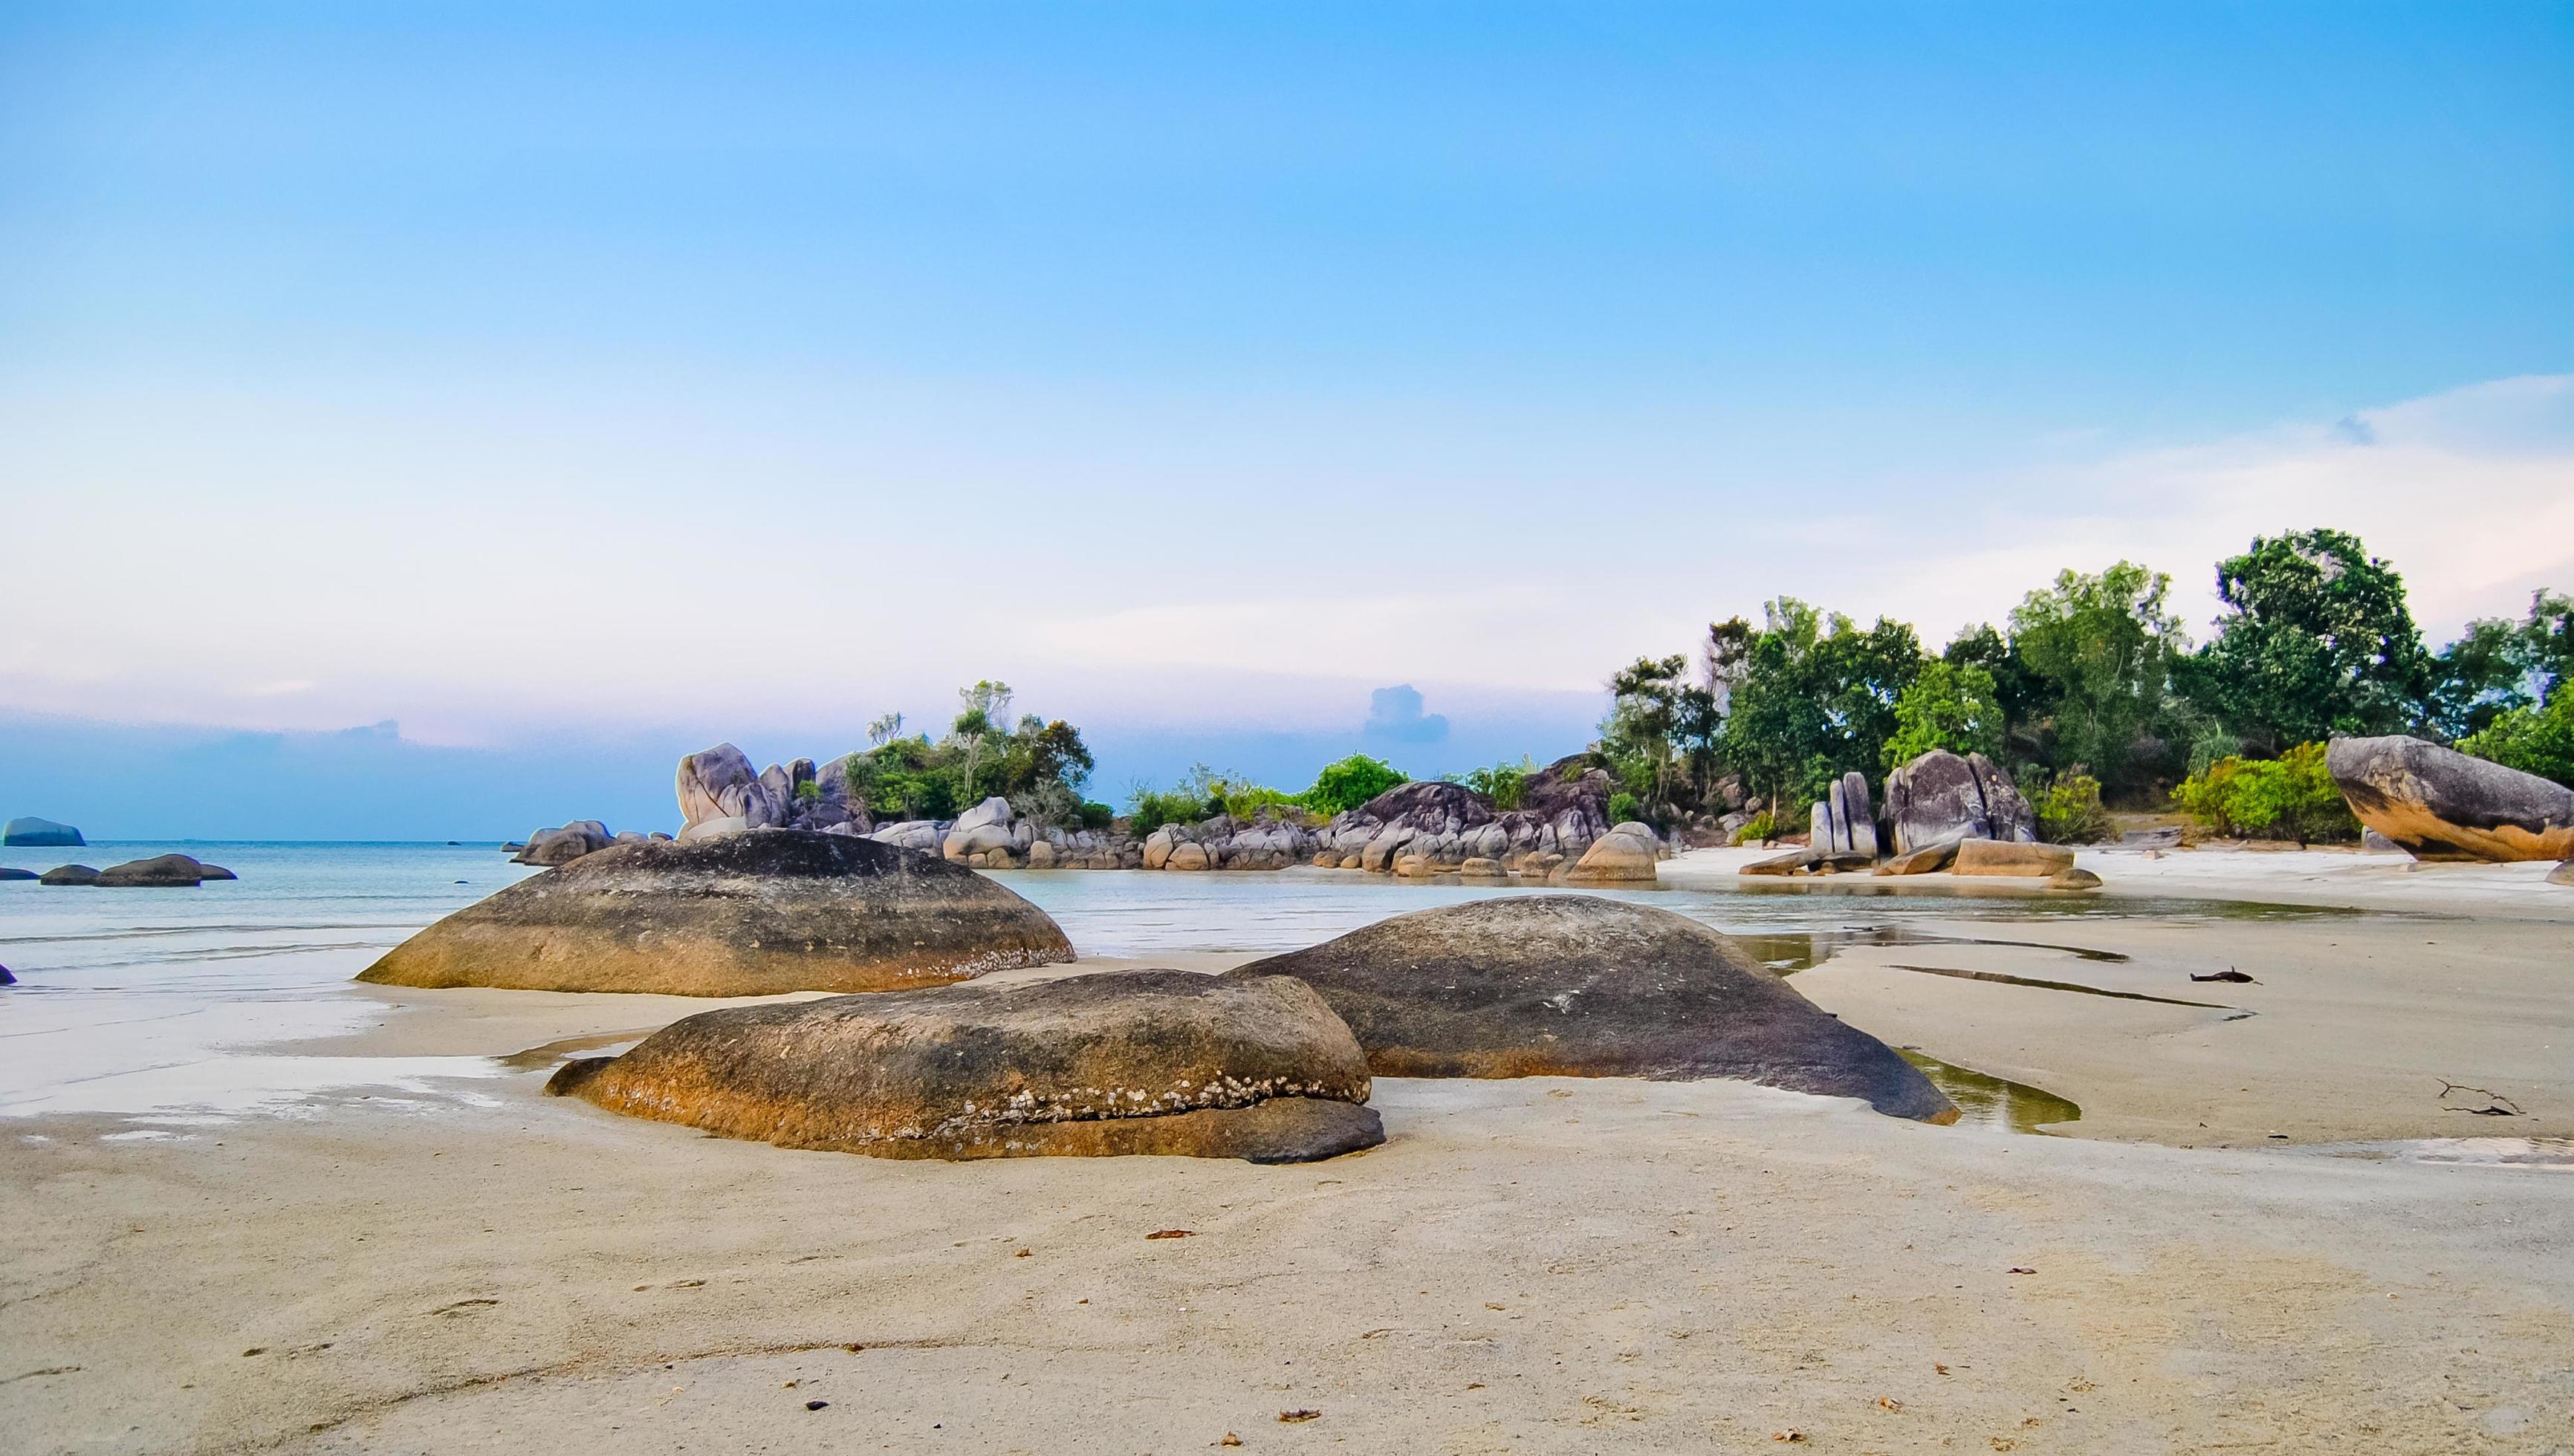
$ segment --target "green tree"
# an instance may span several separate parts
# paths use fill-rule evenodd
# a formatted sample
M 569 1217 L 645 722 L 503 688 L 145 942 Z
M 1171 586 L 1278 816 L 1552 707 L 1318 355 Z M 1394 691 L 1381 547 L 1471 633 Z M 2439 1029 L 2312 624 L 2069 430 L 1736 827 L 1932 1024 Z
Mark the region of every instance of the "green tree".
M 1844 614 L 1825 614 L 1796 599 L 1782 597 L 1765 606 L 1765 625 L 1742 653 L 1740 675 L 1729 687 L 1730 710 L 1723 719 L 1722 741 L 1725 758 L 1776 805 L 1786 806 L 1818 796 L 1832 780 L 1849 771 L 1881 773 L 1885 746 L 1897 729 L 1895 705 L 1923 666 L 1919 638 L 1910 626 L 1883 618 L 1865 631 Z
M 1693 756 L 1707 754 L 1720 725 L 1714 689 L 1688 682 L 1689 659 L 1683 653 L 1659 659 L 1641 658 L 1611 678 L 1612 708 L 1601 726 L 1600 751 L 1612 759 L 1622 781 L 1645 788 L 1643 802 L 1656 813 L 1668 807 L 1680 772 Z
M 1518 764 L 1504 763 L 1469 771 L 1457 777 L 1457 782 L 1491 799 L 1497 810 L 1508 812 L 1520 808 L 1528 779 L 1541 770 L 1533 760 L 1524 756 Z
M 2191 690 L 2245 746 L 2267 752 L 2339 734 L 2388 734 L 2424 726 L 2429 716 L 2434 667 L 2408 609 L 2401 576 L 2383 559 L 2370 557 L 2357 537 L 2327 528 L 2256 538 L 2247 552 L 2218 563 L 2216 588 L 2226 611 L 2189 674 Z
M 2274 760 L 2223 759 L 2190 776 L 2172 792 L 2175 803 L 2217 833 L 2233 837 L 2294 839 L 2301 846 L 2317 840 L 2345 840 L 2357 837 L 2358 825 L 2325 765 L 2325 745 L 2316 741 L 2295 746 Z
M 1883 751 L 1882 764 L 1890 770 L 1935 749 L 1999 757 L 2002 748 L 2004 720 L 1992 672 L 1980 665 L 1934 660 L 1926 662 L 1915 680 L 1903 690 L 1895 705 L 1896 730 Z
M 2574 788 L 2574 678 L 2560 679 L 2542 705 L 2514 707 L 2498 716 L 2482 731 L 2459 742 L 2460 750 Z
M 1960 631 L 1941 652 L 1941 660 L 1955 668 L 1976 667 L 1985 671 L 1993 681 L 1993 700 L 2001 716 L 2001 752 L 1993 756 L 2023 756 L 2043 749 L 2037 721 L 2042 712 L 2042 685 L 2003 633 L 1987 622 Z
M 2132 789 L 2152 772 L 2160 752 L 2147 735 L 2163 723 L 2170 696 L 2171 662 L 2186 649 L 2186 639 L 2166 605 L 2169 576 L 2123 560 L 2094 575 L 2062 570 L 2050 588 L 2030 592 L 2011 613 L 2011 654 L 2025 665 L 2049 764 L 2061 772 L 2081 766 L 2112 789 Z
M 2488 618 L 2471 621 L 2463 634 L 2434 659 L 2430 709 L 2431 727 L 2445 737 L 2460 738 L 2481 732 L 2506 713 L 2544 702 L 2554 687 L 2574 675 L 2574 597 L 2548 590 L 2535 591 L 2524 619 Z
M 1323 767 L 1313 784 L 1301 797 L 1307 807 L 1326 816 L 1348 812 L 1407 780 L 1405 775 L 1384 762 L 1360 753 Z

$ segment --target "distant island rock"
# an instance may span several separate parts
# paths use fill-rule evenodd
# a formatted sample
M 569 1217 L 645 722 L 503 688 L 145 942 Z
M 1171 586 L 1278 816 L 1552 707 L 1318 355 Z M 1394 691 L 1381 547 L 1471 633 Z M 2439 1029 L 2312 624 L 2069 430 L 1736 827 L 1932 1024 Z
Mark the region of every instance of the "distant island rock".
M 1050 917 L 995 882 L 939 860 L 845 835 L 769 829 L 696 841 L 617 844 L 520 882 L 427 928 L 376 962 L 358 979 L 379 984 L 733 997 L 804 991 L 875 992 L 964 980 L 994 970 L 1072 961 L 1072 947 Z
M 0 867 L 0 882 L 21 881 L 36 881 L 39 877 L 37 872 L 20 868 Z
M 557 1072 L 547 1091 L 582 1097 L 612 1110 L 789 1146 L 909 1158 L 1162 1154 L 1245 1158 L 1257 1162 L 1306 1162 L 1382 1142 L 1366 1061 L 1349 1030 L 1308 986 L 1284 977 L 1222 979 L 1178 971 L 1143 971 L 986 987 L 966 986 L 718 1010 L 679 1020 L 619 1057 L 576 1060 Z
M 1507 1078 L 1535 1076 L 1632 1077 L 1662 1080 L 1733 1078 L 1810 1093 L 1863 1098 L 1882 1113 L 1933 1122 L 1954 1122 L 1959 1110 L 1925 1076 L 1885 1044 L 1821 1011 L 1724 935 L 1694 920 L 1666 911 L 1591 896 L 1503 897 L 1397 916 L 1308 949 L 1262 960 L 1226 974 L 1232 977 L 1294 976 L 1312 986 L 1352 1029 L 1378 1077 Z
M 26 816 L 12 819 L 0 826 L 0 846 L 15 847 L 85 847 L 86 842 L 79 828 L 38 817 Z
M 2360 822 L 2419 859 L 2509 862 L 2574 859 L 2574 790 L 2546 779 L 2409 736 L 2332 739 L 2325 752 L 2326 768 Z

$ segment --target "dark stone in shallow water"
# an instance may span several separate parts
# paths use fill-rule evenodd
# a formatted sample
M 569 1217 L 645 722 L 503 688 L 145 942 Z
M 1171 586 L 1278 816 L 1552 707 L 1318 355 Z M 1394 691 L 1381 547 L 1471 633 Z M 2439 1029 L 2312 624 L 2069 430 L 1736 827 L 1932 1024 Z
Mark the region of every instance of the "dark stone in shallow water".
M 34 881 L 39 878 L 37 872 L 11 867 L 0 867 L 0 882 L 13 881 Z
M 999 884 L 960 866 L 869 840 L 795 830 L 759 830 L 694 841 L 620 844 L 530 877 L 428 927 L 361 974 L 360 981 L 430 988 L 476 986 L 531 990 L 642 993 L 726 997 L 806 991 L 875 992 L 942 984 L 1002 969 L 1072 961 L 1072 948 L 1051 918 Z
M 76 864 L 55 867 L 39 876 L 39 884 L 47 886 L 95 886 L 99 884 L 101 872 L 94 867 Z
M 99 873 L 96 884 L 104 888 L 194 887 L 206 880 L 233 880 L 239 878 L 227 868 L 205 864 L 187 855 L 174 853 L 115 865 Z
M 1309 987 L 1288 978 L 1223 979 L 1176 971 L 1144 971 L 995 986 L 969 985 L 717 1010 L 680 1020 L 620 1057 L 567 1063 L 546 1089 L 627 1113 L 784 1145 L 913 1158 L 1162 1153 L 1303 1162 L 1382 1142 L 1365 1058 L 1349 1031 Z
M 1522 895 L 1401 915 L 1306 950 L 1266 959 L 1228 974 L 1241 977 L 1294 976 L 1312 985 L 1356 1034 L 1374 1074 L 1392 1077 L 1626 1076 L 1662 1080 L 1734 1078 L 1816 1094 L 1861 1097 L 1883 1113 L 1935 1122 L 1954 1121 L 1957 1107 L 1893 1049 L 1822 1011 L 1719 932 L 1671 912 L 1586 896 Z

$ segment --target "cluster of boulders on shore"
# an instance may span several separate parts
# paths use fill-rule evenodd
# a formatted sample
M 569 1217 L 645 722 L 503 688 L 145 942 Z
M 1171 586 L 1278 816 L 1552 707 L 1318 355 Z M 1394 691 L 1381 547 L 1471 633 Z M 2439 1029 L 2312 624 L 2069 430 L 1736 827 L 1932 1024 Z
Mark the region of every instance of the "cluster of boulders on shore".
M 960 862 L 859 836 L 775 827 L 680 841 L 616 844 L 514 885 L 423 930 L 362 974 L 376 984 L 736 997 L 825 990 L 827 999 L 727 1008 L 679 1020 L 621 1056 L 569 1062 L 548 1087 L 622 1112 L 784 1145 L 910 1157 L 1165 1153 L 1299 1162 L 1369 1147 L 1386 1137 L 1370 1101 L 1374 1076 L 1736 1078 L 1819 1094 L 1858 1097 L 1887 1114 L 1945 1123 L 1958 1109 L 1893 1049 L 1816 1008 L 1725 936 L 1672 912 L 1581 896 L 1507 897 L 1398 917 L 1314 948 L 1216 976 L 1157 970 L 971 984 L 991 971 L 1072 962 L 1072 946 L 1044 912 Z
M 1261 871 L 1307 865 L 1414 877 L 1518 878 L 1560 884 L 1651 884 L 1672 846 L 1649 825 L 1610 821 L 1611 776 L 1577 755 L 1528 776 L 1518 805 L 1505 811 L 1477 790 L 1444 781 L 1408 782 L 1329 819 L 1292 807 L 1264 807 L 1246 818 L 1221 813 L 1198 822 L 1160 824 L 1140 836 L 1117 828 L 1069 828 L 1041 823 L 1002 798 L 988 798 L 953 819 L 874 822 L 864 802 L 848 795 L 845 757 L 818 766 L 807 758 L 757 771 L 735 746 L 725 742 L 680 759 L 674 780 L 685 843 L 757 829 L 791 829 L 868 839 L 978 869 Z M 615 833 L 592 819 L 535 833 L 515 849 L 518 862 L 557 867 L 617 844 L 668 836 Z
M 1902 877 L 1936 873 L 2042 879 L 2050 889 L 2085 890 L 2099 887 L 2098 877 L 2076 866 L 2071 847 L 2036 843 L 2034 812 L 2007 777 L 1982 754 L 1932 750 L 1894 770 L 1888 778 L 1884 821 L 1880 823 L 1865 776 L 1853 771 L 1834 783 L 1825 798 L 1812 805 L 1809 844 L 1742 866 L 1743 875 L 1800 877 L 1852 873 Z

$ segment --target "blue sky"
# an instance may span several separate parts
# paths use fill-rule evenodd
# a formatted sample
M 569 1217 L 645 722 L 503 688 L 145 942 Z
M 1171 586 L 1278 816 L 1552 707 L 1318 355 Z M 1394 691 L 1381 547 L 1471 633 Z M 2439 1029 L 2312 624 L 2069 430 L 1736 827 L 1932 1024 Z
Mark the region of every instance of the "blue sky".
M 2064 567 L 2141 555 L 2203 619 L 2209 563 L 2259 530 L 2341 524 L 2397 560 L 2433 632 L 2573 581 L 2574 264 L 2574 11 L 2562 5 L 1067 6 L 26 6 L 0 11 L 0 513 L 16 522 L 0 573 L 0 811 L 56 813 L 76 772 L 191 734 L 325 733 L 396 718 L 410 747 L 474 754 L 492 791 L 387 800 L 383 832 L 514 832 L 539 819 L 527 783 L 644 809 L 629 767 L 726 736 L 767 757 L 836 751 L 877 711 L 939 715 L 954 684 L 993 674 L 1090 729 L 1110 791 L 1203 758 L 1286 781 L 1360 740 L 1376 690 L 1409 683 L 1451 731 L 1403 745 L 1421 771 L 1578 747 L 1609 669 L 1780 592 L 1915 620 L 1934 643 Z M 140 833 L 224 833 L 236 810 L 99 806 Z

